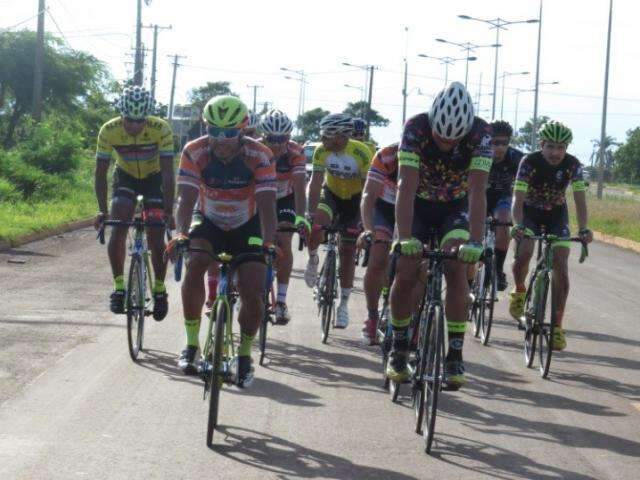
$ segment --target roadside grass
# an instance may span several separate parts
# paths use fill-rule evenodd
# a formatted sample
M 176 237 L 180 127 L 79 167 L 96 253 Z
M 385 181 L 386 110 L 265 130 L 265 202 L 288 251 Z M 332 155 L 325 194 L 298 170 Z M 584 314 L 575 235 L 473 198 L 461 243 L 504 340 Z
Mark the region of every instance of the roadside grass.
M 589 226 L 592 230 L 596 230 L 607 234 L 624 238 L 635 241 L 640 242 L 640 204 L 637 200 L 621 198 L 610 196 L 605 196 L 602 200 L 598 200 L 594 194 L 587 192 L 587 202 L 589 217 Z M 573 232 L 577 232 L 577 228 L 573 198 L 570 193 L 567 197 L 569 206 L 571 226 Z

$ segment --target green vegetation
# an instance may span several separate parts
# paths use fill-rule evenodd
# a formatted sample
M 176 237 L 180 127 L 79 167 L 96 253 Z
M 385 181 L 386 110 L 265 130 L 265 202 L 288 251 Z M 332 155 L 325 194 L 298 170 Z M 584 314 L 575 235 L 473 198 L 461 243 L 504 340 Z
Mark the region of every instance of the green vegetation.
M 588 193 L 587 196 L 589 216 L 589 226 L 592 230 L 596 230 L 606 234 L 624 238 L 635 241 L 640 242 L 640 203 L 636 200 L 609 196 L 605 196 L 602 200 L 598 201 L 594 194 Z M 572 195 L 568 195 L 570 218 L 572 226 L 572 231 L 577 232 L 575 213 Z

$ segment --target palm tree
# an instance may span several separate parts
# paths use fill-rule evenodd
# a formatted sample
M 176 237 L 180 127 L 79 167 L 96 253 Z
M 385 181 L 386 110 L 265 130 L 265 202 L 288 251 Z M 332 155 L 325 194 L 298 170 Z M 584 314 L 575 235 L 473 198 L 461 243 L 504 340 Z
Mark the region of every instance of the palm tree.
M 605 175 L 605 179 L 611 173 L 614 161 L 613 153 L 612 149 L 621 145 L 613 136 L 606 136 L 603 143 L 605 154 L 605 163 L 604 167 Z M 591 141 L 593 145 L 593 151 L 590 157 L 590 162 L 591 170 L 595 172 L 598 166 L 601 143 L 599 139 L 592 139 Z

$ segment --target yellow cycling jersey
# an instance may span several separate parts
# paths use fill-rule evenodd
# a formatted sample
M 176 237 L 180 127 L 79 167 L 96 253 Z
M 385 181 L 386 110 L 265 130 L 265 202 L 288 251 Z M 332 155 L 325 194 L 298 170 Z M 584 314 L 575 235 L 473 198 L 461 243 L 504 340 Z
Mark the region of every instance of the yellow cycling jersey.
M 174 157 L 173 135 L 169 124 L 161 118 L 149 116 L 142 131 L 135 137 L 128 134 L 123 127 L 123 117 L 117 117 L 104 124 L 100 130 L 98 137 L 96 157 L 100 161 L 110 161 L 115 155 L 116 165 L 127 174 L 138 179 L 143 179 L 160 171 L 160 157 Z
M 326 172 L 325 183 L 331 192 L 341 199 L 348 199 L 361 192 L 366 178 L 372 155 L 368 146 L 351 138 L 342 152 L 330 152 L 321 144 L 314 151 L 312 163 L 314 171 Z

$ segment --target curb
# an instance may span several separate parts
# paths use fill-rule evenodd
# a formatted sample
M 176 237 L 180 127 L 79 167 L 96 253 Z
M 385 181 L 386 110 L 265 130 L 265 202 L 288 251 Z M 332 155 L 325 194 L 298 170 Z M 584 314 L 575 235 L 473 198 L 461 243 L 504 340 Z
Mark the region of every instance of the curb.
M 610 235 L 597 231 L 593 231 L 594 239 L 606 244 L 617 246 L 617 247 L 633 251 L 640 254 L 640 242 L 638 242 L 623 238 Z
M 52 236 L 70 232 L 76 230 L 87 227 L 93 224 L 94 218 L 87 218 L 67 223 L 53 228 L 33 233 L 19 237 L 11 241 L 0 241 L 0 252 L 8 250 L 29 243 L 45 239 Z

